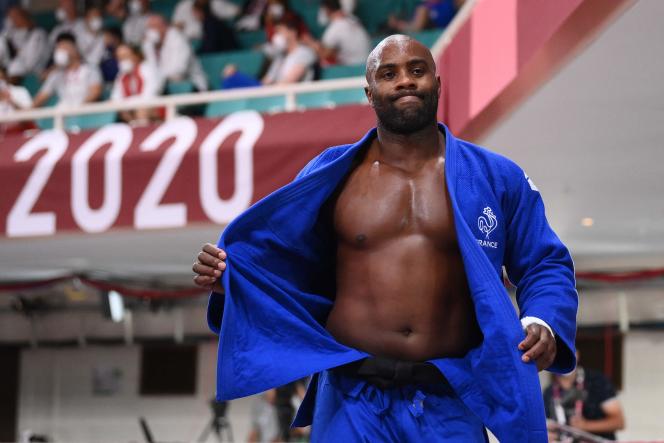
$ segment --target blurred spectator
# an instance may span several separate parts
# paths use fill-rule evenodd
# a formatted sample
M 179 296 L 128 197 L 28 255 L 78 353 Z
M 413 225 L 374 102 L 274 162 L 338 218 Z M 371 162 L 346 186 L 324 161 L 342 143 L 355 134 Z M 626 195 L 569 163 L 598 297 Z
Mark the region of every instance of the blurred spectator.
M 79 17 L 75 2 L 74 0 L 59 0 L 59 5 L 55 12 L 56 18 L 59 23 L 51 32 L 49 35 L 50 50 L 53 48 L 59 35 L 63 33 L 68 33 L 77 36 L 85 29 L 85 21 Z
M 58 98 L 58 106 L 77 106 L 84 103 L 96 101 L 100 97 L 102 90 L 102 79 L 98 67 L 83 62 L 77 47 L 75 37 L 69 33 L 62 33 L 57 39 L 53 57 L 55 68 L 49 74 L 34 100 L 33 106 L 38 107 L 43 106 L 54 93 Z
M 5 28 L 0 36 L 0 64 L 7 67 L 7 76 L 12 77 L 22 77 L 29 73 L 40 74 L 48 59 L 48 45 L 47 34 L 43 29 L 36 27 L 27 11 L 18 5 L 9 9 L 5 22 Z
M 103 25 L 103 18 L 101 9 L 97 7 L 90 7 L 86 12 L 84 22 L 85 26 L 81 28 L 75 36 L 77 41 L 80 52 L 84 60 L 88 63 L 99 65 L 104 54 L 105 47 L 102 29 Z
M 29 93 L 25 87 L 21 86 L 12 85 L 8 80 L 6 72 L 4 68 L 0 66 L 0 116 L 11 114 L 16 110 L 27 109 L 32 106 L 32 99 Z M 18 132 L 35 126 L 31 123 L 19 122 L 0 123 L 0 133 L 5 134 L 9 132 Z
M 207 90 L 207 79 L 199 61 L 195 56 L 188 41 L 179 29 L 174 26 L 169 26 L 164 17 L 157 14 L 151 14 L 147 21 L 147 27 L 143 44 L 143 52 L 146 59 L 156 65 L 162 77 L 167 81 L 178 81 L 187 80 L 192 82 L 197 90 L 201 91 Z
M 0 20 L 0 31 L 4 31 L 7 26 L 6 21 L 7 23 L 7 16 L 9 9 L 15 6 L 19 6 L 21 2 L 18 0 L 0 0 L 0 17 L 3 17 L 5 19 L 4 21 Z
M 314 72 L 317 61 L 315 51 L 303 43 L 299 34 L 297 22 L 292 20 L 284 19 L 275 26 L 275 32 L 271 42 L 275 55 L 269 66 L 267 72 L 260 82 L 252 77 L 243 73 L 234 65 L 229 65 L 223 70 L 222 89 L 257 86 L 261 84 L 265 85 L 295 83 L 302 81 L 310 81 L 314 79 Z
M 122 42 L 122 31 L 117 27 L 108 27 L 103 30 L 102 39 L 103 37 L 104 50 L 101 61 L 99 65 L 105 83 L 114 81 L 118 73 L 118 65 L 115 52 L 117 48 Z
M 306 391 L 306 379 L 295 381 L 286 385 L 276 388 L 276 393 L 274 403 L 276 409 L 279 427 L 279 441 L 292 441 L 295 433 L 302 430 L 301 428 L 291 429 L 291 424 L 295 416 L 296 409 L 301 403 L 304 398 Z
M 266 9 L 263 18 L 264 26 L 267 40 L 271 41 L 275 31 L 275 26 L 282 21 L 288 21 L 295 24 L 299 35 L 303 37 L 309 35 L 309 30 L 306 24 L 300 15 L 295 12 L 290 6 L 288 0 L 268 0 Z
M 128 14 L 128 8 L 126 0 L 110 0 L 106 3 L 105 10 L 105 14 L 113 18 L 119 22 L 123 22 L 126 18 Z
M 215 16 L 211 9 L 209 0 L 195 0 L 192 9 L 194 17 L 202 26 L 202 36 L 201 43 L 198 53 L 210 53 L 219 52 L 237 49 L 239 46 L 233 29 L 222 20 Z
M 247 0 L 244 5 L 241 16 L 238 20 L 236 24 L 237 29 L 243 31 L 255 31 L 259 29 L 261 25 L 261 18 L 267 4 L 267 0 Z
M 357 18 L 343 11 L 339 0 L 323 0 L 321 4 L 322 15 L 325 22 L 329 23 L 323 34 L 320 42 L 310 39 L 308 42 L 317 53 L 320 60 L 328 64 L 336 64 L 347 65 L 365 63 L 371 49 L 371 41 L 369 35 Z
M 251 443 L 270 443 L 279 441 L 279 427 L 276 408 L 275 409 L 276 394 L 276 389 L 272 389 L 255 397 L 252 402 L 250 413 L 250 418 L 251 426 L 249 435 L 246 440 Z
M 356 0 L 340 0 L 341 8 L 346 14 L 353 15 L 355 11 L 356 5 Z M 320 9 L 319 12 L 320 14 Z
M 578 366 L 574 371 L 566 375 L 553 375 L 552 383 L 544 392 L 544 399 L 546 414 L 552 422 L 570 426 L 599 436 L 611 440 L 616 440 L 615 431 L 624 429 L 624 417 L 620 402 L 617 398 L 615 389 L 609 380 L 601 373 Z
M 144 38 L 144 33 L 145 33 L 149 16 L 149 0 L 129 0 L 127 4 L 128 8 L 128 14 L 123 23 L 123 31 L 124 41 L 130 44 L 136 45 L 140 45 Z
M 266 74 L 263 78 L 262 83 L 266 85 L 275 84 L 279 84 L 294 83 L 302 81 L 310 81 L 314 79 L 314 70 L 317 59 L 314 50 L 302 43 L 298 22 L 291 19 L 286 18 L 276 24 L 274 34 L 271 42 L 273 46 L 279 54 L 272 62 Z
M 412 18 L 408 21 L 401 20 L 394 16 L 389 17 L 389 25 L 394 31 L 401 32 L 414 32 L 423 30 L 429 28 L 444 28 L 451 22 L 459 8 L 462 6 L 465 0 L 421 0 L 416 8 Z
M 116 51 L 120 71 L 114 83 L 111 95 L 111 100 L 116 101 L 134 100 L 139 101 L 159 96 L 163 88 L 163 83 L 154 63 L 144 60 L 138 49 L 127 44 L 120 44 Z M 129 111 L 121 111 L 120 116 L 123 121 L 138 124 L 142 124 L 159 119 L 163 119 L 163 111 L 154 109 L 138 109 Z
M 199 40 L 203 38 L 204 31 L 201 21 L 195 16 L 193 8 L 194 6 L 194 0 L 181 0 L 177 5 L 171 19 L 172 23 L 180 29 L 189 40 Z M 209 8 L 213 16 L 221 20 L 230 20 L 236 17 L 241 10 L 236 4 L 226 0 L 211 0 L 209 3 Z

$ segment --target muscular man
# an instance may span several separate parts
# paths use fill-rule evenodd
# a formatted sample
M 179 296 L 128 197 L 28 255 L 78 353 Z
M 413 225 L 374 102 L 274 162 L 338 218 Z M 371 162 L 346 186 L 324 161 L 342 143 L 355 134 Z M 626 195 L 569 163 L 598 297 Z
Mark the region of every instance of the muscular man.
M 429 49 L 406 36 L 390 36 L 374 49 L 366 62 L 367 96 L 379 123 L 358 143 L 328 149 L 308 164 L 293 182 L 253 206 L 226 228 L 218 247 L 205 244 L 194 265 L 195 283 L 212 291 L 208 313 L 211 328 L 220 333 L 218 396 L 223 399 L 251 394 L 316 372 L 294 424 L 301 425 L 312 423 L 313 441 L 478 441 L 485 441 L 484 425 L 503 442 L 546 441 L 547 436 L 537 370 L 570 371 L 574 366 L 573 344 L 577 303 L 571 257 L 547 224 L 538 190 L 523 171 L 507 159 L 456 138 L 435 119 L 441 84 Z M 516 286 L 521 318 L 520 324 L 502 282 L 502 265 Z

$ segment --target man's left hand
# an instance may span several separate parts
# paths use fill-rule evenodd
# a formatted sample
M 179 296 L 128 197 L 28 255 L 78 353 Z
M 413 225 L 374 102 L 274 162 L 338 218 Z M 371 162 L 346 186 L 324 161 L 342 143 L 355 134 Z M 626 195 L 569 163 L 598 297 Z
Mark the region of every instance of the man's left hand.
M 554 338 L 546 327 L 538 324 L 531 324 L 526 329 L 527 336 L 518 346 L 519 350 L 524 351 L 521 361 L 528 362 L 535 361 L 537 365 L 538 371 L 548 368 L 554 361 L 556 354 L 556 343 Z

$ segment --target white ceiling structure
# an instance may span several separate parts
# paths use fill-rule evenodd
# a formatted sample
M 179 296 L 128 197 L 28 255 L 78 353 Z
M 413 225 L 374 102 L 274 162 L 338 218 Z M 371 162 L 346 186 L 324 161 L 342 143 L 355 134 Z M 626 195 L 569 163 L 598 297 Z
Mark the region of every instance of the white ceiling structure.
M 641 0 L 620 17 L 592 43 L 492 131 L 481 143 L 512 158 L 524 168 L 542 191 L 550 221 L 563 240 L 571 247 L 578 269 L 638 269 L 664 266 L 664 84 L 664 56 L 662 58 L 664 2 L 659 0 Z M 119 231 L 103 234 L 63 234 L 48 238 L 0 239 L 0 279 L 44 277 L 64 270 L 103 270 L 117 274 L 190 282 L 192 262 L 202 242 L 216 242 L 221 226 L 204 225 L 175 230 L 153 231 Z M 581 220 L 588 217 L 594 220 L 593 227 L 582 227 Z
M 598 38 L 497 126 L 482 142 L 491 149 L 506 155 L 521 165 L 542 191 L 550 223 L 573 252 L 578 270 L 664 267 L 664 59 L 662 55 L 664 32 L 661 20 L 664 15 L 664 2 L 656 0 L 640 0 L 600 34 Z M 584 218 L 592 218 L 592 227 L 581 226 Z

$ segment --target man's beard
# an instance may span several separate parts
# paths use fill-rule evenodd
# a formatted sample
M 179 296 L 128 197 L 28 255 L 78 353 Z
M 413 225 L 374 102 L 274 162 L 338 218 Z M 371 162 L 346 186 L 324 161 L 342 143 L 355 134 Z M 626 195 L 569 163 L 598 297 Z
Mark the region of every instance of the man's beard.
M 385 129 L 398 134 L 409 134 L 423 129 L 429 125 L 436 123 L 436 118 L 438 106 L 438 95 L 433 91 L 430 92 L 403 92 L 391 96 L 378 99 L 378 101 L 374 95 L 373 106 L 379 122 Z M 423 102 L 417 106 L 408 105 L 399 109 L 396 105 L 396 100 L 406 95 L 413 95 L 420 98 Z

